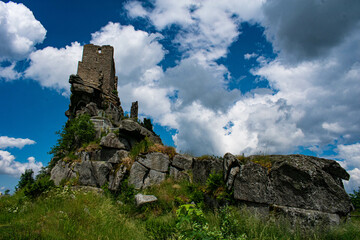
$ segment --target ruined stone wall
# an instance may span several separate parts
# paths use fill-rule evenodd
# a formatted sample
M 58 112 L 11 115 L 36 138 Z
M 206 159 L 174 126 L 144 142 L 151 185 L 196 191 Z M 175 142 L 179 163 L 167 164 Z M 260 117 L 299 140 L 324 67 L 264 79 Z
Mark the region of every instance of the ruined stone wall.
M 85 85 L 93 87 L 101 90 L 104 94 L 109 95 L 113 95 L 113 91 L 116 90 L 117 84 L 117 77 L 115 77 L 115 66 L 113 58 L 114 51 L 113 47 L 109 46 L 97 46 L 92 44 L 88 44 L 84 46 L 82 61 L 79 62 L 77 75 L 78 74 L 84 82 Z

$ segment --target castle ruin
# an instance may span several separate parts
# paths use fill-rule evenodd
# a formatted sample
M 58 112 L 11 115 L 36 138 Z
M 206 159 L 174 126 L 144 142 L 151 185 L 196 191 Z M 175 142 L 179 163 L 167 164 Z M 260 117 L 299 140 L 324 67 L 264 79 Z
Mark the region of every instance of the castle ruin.
M 91 44 L 84 45 L 82 60 L 78 64 L 77 75 L 71 75 L 69 81 L 71 84 L 71 88 L 72 96 L 71 94 L 69 109 L 66 114 L 70 119 L 74 117 L 78 111 L 84 111 L 87 105 L 91 103 L 97 105 L 92 107 L 93 111 L 89 110 L 88 113 L 92 116 L 97 114 L 94 111 L 94 107 L 101 109 L 112 115 L 118 115 L 115 117 L 118 121 L 124 114 L 121 105 L 117 90 L 118 78 L 115 74 L 114 51 L 113 47 L 108 45 L 103 46 L 99 46 Z M 88 105 L 87 110 L 90 109 Z

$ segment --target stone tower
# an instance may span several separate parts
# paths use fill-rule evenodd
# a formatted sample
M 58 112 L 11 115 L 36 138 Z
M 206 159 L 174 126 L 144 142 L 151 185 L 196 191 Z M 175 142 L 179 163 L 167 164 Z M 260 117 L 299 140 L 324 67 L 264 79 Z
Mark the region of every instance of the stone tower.
M 83 61 L 79 61 L 77 75 L 84 81 L 84 85 L 100 90 L 105 96 L 104 97 L 111 101 L 113 104 L 118 105 L 117 100 L 117 87 L 118 79 L 115 75 L 115 65 L 113 57 L 114 55 L 114 50 L 112 46 L 107 45 L 103 46 L 99 46 L 91 44 L 84 45 L 82 60 Z
M 69 81 L 71 85 L 71 93 L 69 109 L 65 114 L 71 119 L 75 117 L 77 113 L 86 112 L 93 116 L 103 115 L 97 110 L 104 110 L 107 115 L 111 117 L 113 121 L 118 122 L 123 115 L 123 112 L 117 91 L 118 79 L 115 75 L 114 50 L 112 46 L 107 45 L 103 46 L 99 46 L 91 44 L 84 45 L 82 60 L 78 64 L 77 75 L 71 75 Z

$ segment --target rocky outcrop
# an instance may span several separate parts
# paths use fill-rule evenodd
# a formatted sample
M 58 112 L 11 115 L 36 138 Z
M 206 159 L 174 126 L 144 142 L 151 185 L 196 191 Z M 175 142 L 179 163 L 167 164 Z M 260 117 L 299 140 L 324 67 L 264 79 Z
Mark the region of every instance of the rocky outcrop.
M 205 184 L 207 179 L 211 173 L 222 173 L 223 171 L 223 162 L 220 158 L 208 157 L 206 158 L 195 158 L 194 157 L 192 170 L 193 174 L 193 181 L 197 183 L 204 184 Z
M 274 206 L 288 217 L 305 215 L 312 219 L 329 219 L 329 223 L 339 222 L 335 219 L 346 216 L 353 209 L 349 198 L 343 187 L 342 179 L 348 180 L 349 176 L 346 172 L 336 161 L 301 155 L 276 155 L 266 156 L 266 161 L 273 165 L 269 168 L 253 162 L 250 157 L 248 161 L 239 161 L 235 157 L 228 153 L 224 158 L 224 178 L 229 189 L 233 190 L 235 199 L 245 204 L 250 203 L 260 204 L 268 206 L 269 210 Z M 289 213 L 293 209 L 294 213 Z
M 152 152 L 141 154 L 134 159 L 129 158 L 129 151 L 137 144 L 146 138 L 156 144 L 162 144 L 160 138 L 152 130 L 151 120 L 146 120 L 142 125 L 137 121 L 138 113 L 138 102 L 133 103 L 131 110 L 131 118 L 125 118 L 117 92 L 117 80 L 113 58 L 113 47 L 107 46 L 85 45 L 83 61 L 79 63 L 78 75 L 70 75 L 71 93 L 69 109 L 66 113 L 70 120 L 82 114 L 88 114 L 94 126 L 99 146 L 91 149 L 76 149 L 78 159 L 72 162 L 65 158 L 56 157 L 57 163 L 51 171 L 51 178 L 57 186 L 62 182 L 71 181 L 77 185 L 97 188 L 107 186 L 112 191 L 120 191 L 124 179 L 128 177 L 128 183 L 134 186 L 138 190 L 159 184 L 168 177 L 178 180 L 183 179 L 204 185 L 211 174 L 217 173 L 222 175 L 228 192 L 233 193 L 233 197 L 238 203 L 260 209 L 264 212 L 284 215 L 290 218 L 295 222 L 299 217 L 301 223 L 313 225 L 320 221 L 326 224 L 338 224 L 341 218 L 347 216 L 352 209 L 350 200 L 344 189 L 342 180 L 349 180 L 349 175 L 336 161 L 301 155 L 273 155 L 260 157 L 252 156 L 248 157 L 225 154 L 223 158 L 207 156 L 196 158 L 191 156 L 180 154 Z M 137 194 L 136 199 L 138 205 L 148 202 L 156 201 L 156 197 Z M 214 206 L 218 204 L 215 199 L 205 196 L 205 201 L 212 201 Z M 99 48 L 103 50 L 103 54 L 98 53 Z

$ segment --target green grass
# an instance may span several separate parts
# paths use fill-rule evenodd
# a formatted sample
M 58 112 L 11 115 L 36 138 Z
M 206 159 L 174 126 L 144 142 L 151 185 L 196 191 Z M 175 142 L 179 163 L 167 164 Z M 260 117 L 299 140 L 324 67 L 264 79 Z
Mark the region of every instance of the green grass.
M 181 239 L 181 233 L 185 230 L 190 232 L 200 227 L 193 222 L 184 225 L 186 229 L 179 228 L 179 218 L 175 212 L 180 206 L 191 201 L 191 191 L 198 189 L 187 182 L 175 182 L 170 178 L 159 186 L 148 189 L 143 193 L 153 194 L 159 198 L 158 202 L 151 205 L 138 208 L 131 202 L 119 202 L 121 195 L 117 198 L 108 194 L 101 195 L 94 193 L 74 192 L 66 188 L 56 188 L 34 200 L 27 199 L 22 192 L 0 198 L 0 239 Z M 259 218 L 246 209 L 233 206 L 223 209 L 218 209 L 213 211 L 200 208 L 200 201 L 195 207 L 203 212 L 205 219 L 200 228 L 202 236 L 206 236 L 210 239 L 360 239 L 360 219 L 354 220 L 328 230 L 316 229 L 311 232 L 305 232 L 295 229 L 291 229 L 285 221 L 279 220 L 271 220 Z

